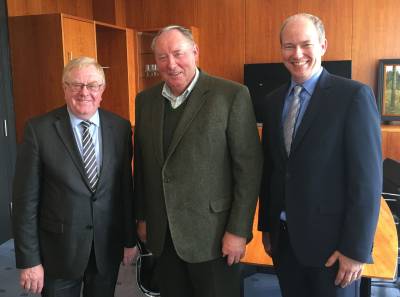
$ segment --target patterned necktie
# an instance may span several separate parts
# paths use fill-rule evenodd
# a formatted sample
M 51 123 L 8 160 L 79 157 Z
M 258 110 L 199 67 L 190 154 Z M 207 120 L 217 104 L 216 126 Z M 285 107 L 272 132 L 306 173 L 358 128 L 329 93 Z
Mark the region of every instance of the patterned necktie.
M 285 148 L 288 155 L 289 157 L 292 142 L 294 135 L 294 133 L 296 122 L 300 107 L 300 94 L 302 90 L 302 86 L 297 84 L 294 88 L 294 92 L 293 99 L 292 103 L 288 111 L 288 113 L 284 122 L 284 138 Z
M 92 123 L 89 121 L 82 121 L 80 124 L 83 130 L 82 134 L 83 160 L 85 172 L 89 181 L 90 188 L 93 193 L 96 191 L 96 187 L 98 180 L 97 165 L 95 149 L 89 130 L 89 128 Z

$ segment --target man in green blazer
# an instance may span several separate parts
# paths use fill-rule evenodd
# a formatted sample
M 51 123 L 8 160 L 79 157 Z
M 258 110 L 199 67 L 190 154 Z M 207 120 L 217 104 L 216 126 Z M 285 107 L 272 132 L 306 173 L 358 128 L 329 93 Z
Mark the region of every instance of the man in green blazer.
M 179 26 L 170 26 L 161 30 L 154 39 L 152 45 L 158 70 L 164 82 L 140 93 L 136 99 L 135 154 L 135 198 L 137 202 L 138 235 L 152 252 L 159 256 L 160 289 L 162 297 L 199 296 L 227 296 L 232 297 L 240 295 L 240 282 L 237 262 L 244 256 L 246 243 L 251 239 L 252 224 L 261 177 L 262 155 L 253 109 L 247 88 L 240 84 L 207 75 L 196 67 L 198 49 L 189 30 Z

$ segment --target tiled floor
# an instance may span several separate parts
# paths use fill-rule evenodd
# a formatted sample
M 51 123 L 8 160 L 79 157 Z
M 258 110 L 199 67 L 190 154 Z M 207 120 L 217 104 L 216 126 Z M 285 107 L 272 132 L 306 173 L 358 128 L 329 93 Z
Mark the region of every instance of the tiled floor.
M 0 297 L 36 296 L 39 295 L 29 294 L 25 293 L 19 286 L 18 281 L 18 272 L 15 268 L 14 250 L 13 241 L 10 240 L 0 246 Z M 250 271 L 244 279 L 243 284 L 243 297 L 281 297 L 277 280 L 275 275 L 266 273 L 261 273 L 258 271 L 252 271 L 252 269 L 245 269 Z M 145 296 L 140 291 L 136 283 L 136 265 L 129 266 L 121 266 L 115 294 L 115 297 L 141 297 Z M 388 284 L 393 287 L 372 286 L 372 297 L 400 297 L 399 284 Z

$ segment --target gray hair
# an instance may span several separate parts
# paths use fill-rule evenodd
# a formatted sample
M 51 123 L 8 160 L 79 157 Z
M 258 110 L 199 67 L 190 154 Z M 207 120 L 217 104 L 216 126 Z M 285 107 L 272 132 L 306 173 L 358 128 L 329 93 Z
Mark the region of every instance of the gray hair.
M 312 22 L 318 34 L 318 37 L 321 44 L 324 41 L 325 37 L 325 31 L 323 22 L 316 16 L 306 13 L 301 13 L 290 16 L 283 23 L 280 30 L 280 41 L 282 45 L 282 35 L 285 28 L 288 23 L 294 20 L 301 18 L 305 18 Z
M 186 28 L 182 26 L 176 25 L 169 25 L 159 30 L 153 39 L 151 44 L 151 48 L 153 51 L 154 53 L 155 45 L 156 43 L 158 38 L 162 33 L 170 31 L 175 30 L 179 31 L 186 39 L 190 44 L 194 45 L 195 43 L 191 30 Z
M 85 68 L 90 66 L 94 66 L 96 70 L 101 77 L 102 79 L 102 84 L 105 85 L 105 76 L 104 71 L 102 67 L 95 59 L 90 57 L 83 56 L 81 57 L 75 58 L 70 61 L 69 62 L 64 68 L 62 76 L 62 81 L 63 83 L 67 82 L 67 79 L 72 70 Z

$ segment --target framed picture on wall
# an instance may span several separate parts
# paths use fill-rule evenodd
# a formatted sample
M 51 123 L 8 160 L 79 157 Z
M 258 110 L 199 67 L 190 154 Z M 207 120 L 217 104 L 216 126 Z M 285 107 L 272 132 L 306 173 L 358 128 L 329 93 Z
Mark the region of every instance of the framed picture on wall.
M 383 59 L 379 61 L 378 88 L 378 105 L 381 115 L 382 121 L 396 121 L 400 120 L 400 59 Z

